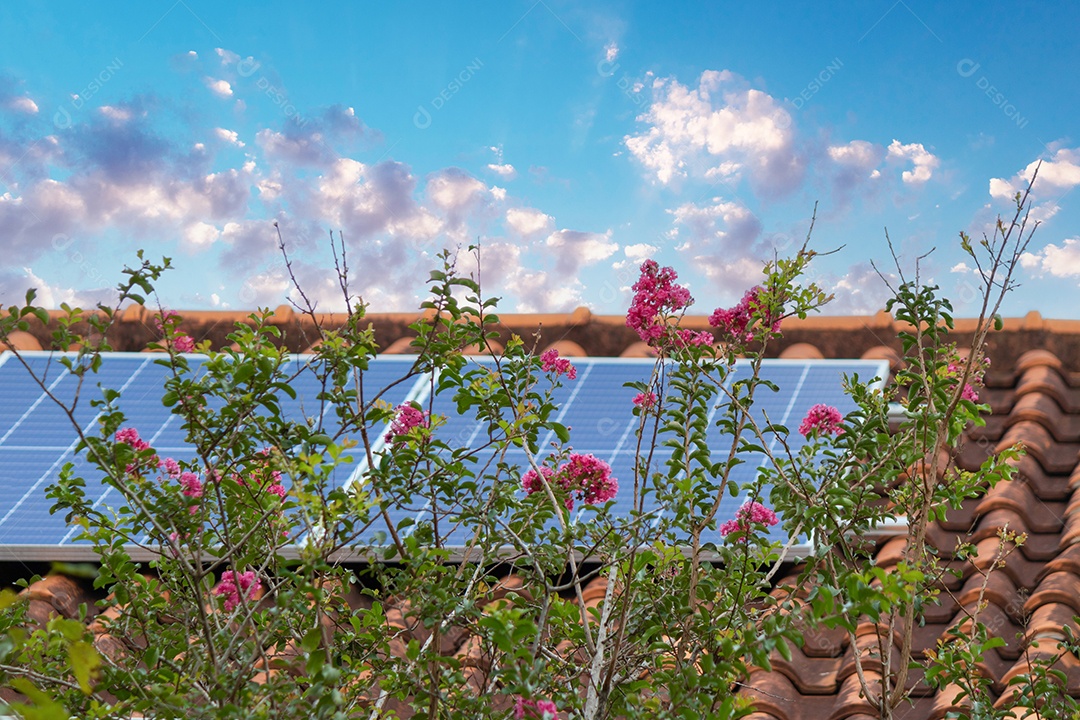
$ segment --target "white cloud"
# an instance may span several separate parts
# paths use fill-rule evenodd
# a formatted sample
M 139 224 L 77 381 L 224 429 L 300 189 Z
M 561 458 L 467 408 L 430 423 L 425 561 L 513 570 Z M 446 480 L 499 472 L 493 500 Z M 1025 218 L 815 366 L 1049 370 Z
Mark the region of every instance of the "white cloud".
M 878 166 L 883 159 L 884 151 L 881 146 L 862 140 L 854 140 L 844 145 L 832 146 L 828 147 L 828 153 L 831 160 L 836 163 L 862 169 L 867 172 Z
M 429 180 L 426 186 L 426 193 L 436 206 L 449 213 L 457 213 L 480 200 L 486 193 L 487 188 L 481 181 L 456 168 L 450 168 L 433 175 Z
M 607 259 L 617 251 L 619 246 L 611 240 L 612 233 L 609 229 L 604 234 L 562 229 L 553 233 L 546 238 L 545 244 L 555 255 L 556 270 L 565 277 L 575 277 L 581 267 Z
M 38 114 L 39 108 L 34 100 L 27 96 L 11 97 L 6 103 L 7 107 L 15 111 L 30 114 Z
M 1050 243 L 1037 253 L 1024 253 L 1021 257 L 1021 266 L 1040 275 L 1048 273 L 1055 277 L 1071 277 L 1080 276 L 1080 237 L 1066 238 L 1060 246 Z
M 268 157 L 298 165 L 327 166 L 336 158 L 324 141 L 322 134 L 317 132 L 289 135 L 268 129 L 261 129 L 256 134 L 256 141 Z
M 719 197 L 706 204 L 686 203 L 669 212 L 675 217 L 669 237 L 683 240 L 675 249 L 728 293 L 739 294 L 749 286 L 760 280 L 761 272 L 769 248 L 760 245 L 762 229 L 761 223 L 754 213 L 737 201 L 725 201 Z
M 888 158 L 910 161 L 914 167 L 909 171 L 903 171 L 902 177 L 903 183 L 914 184 L 922 184 L 931 179 L 933 172 L 940 164 L 939 158 L 927 151 L 921 143 L 901 144 L 899 140 L 894 139 L 888 148 Z
M 648 259 L 657 252 L 658 248 L 655 246 L 643 243 L 628 245 L 623 247 L 623 251 L 627 259 L 635 263 L 640 263 Z
M 492 163 L 487 165 L 488 169 L 496 173 L 506 180 L 511 180 L 516 177 L 517 173 L 513 165 L 508 163 L 504 164 L 496 164 Z
M 99 287 L 83 290 L 51 284 L 37 274 L 29 266 L 18 269 L 0 270 L 0 302 L 7 304 L 23 301 L 27 290 L 33 288 L 36 292 L 35 303 L 47 308 L 58 309 L 63 302 L 73 306 L 92 306 L 99 302 L 110 304 L 115 302 L 117 295 L 114 289 L 107 287 Z M 96 266 L 87 264 L 84 268 L 89 276 L 91 282 L 104 281 L 101 271 Z
M 653 103 L 637 120 L 648 125 L 641 134 L 625 136 L 624 142 L 629 151 L 664 184 L 692 173 L 706 176 L 718 174 L 729 175 L 738 170 L 745 172 L 758 190 L 766 195 L 781 195 L 791 191 L 802 181 L 807 160 L 796 150 L 790 113 L 769 94 L 749 87 L 731 71 L 709 71 L 702 73 L 697 89 L 687 88 L 671 77 L 653 80 Z
M 974 269 L 968 266 L 965 262 L 962 261 L 950 268 L 950 273 L 954 273 L 965 274 L 969 273 L 974 272 Z
M 215 79 L 207 76 L 204 80 L 209 90 L 218 97 L 223 99 L 231 97 L 233 93 L 232 87 L 228 81 L 221 79 Z
M 845 274 L 837 278 L 831 276 L 813 278 L 818 285 L 827 291 L 834 292 L 834 300 L 823 308 L 828 314 L 870 315 L 882 310 L 890 295 L 888 288 L 876 271 L 869 263 L 858 263 L 851 266 Z M 891 283 L 895 278 L 889 274 L 888 278 Z
M 525 256 L 527 248 L 517 243 L 496 240 L 483 244 L 481 260 L 483 271 L 482 279 L 486 295 L 497 294 L 504 297 L 503 308 L 519 312 L 564 312 L 572 310 L 582 304 L 582 285 L 575 275 L 538 268 L 534 260 Z M 462 263 L 464 272 L 475 272 L 475 259 L 470 256 Z
M 187 249 L 192 250 L 201 250 L 210 246 L 221 236 L 221 232 L 214 225 L 203 222 L 196 222 L 186 227 L 183 234 L 184 243 Z
M 620 49 L 613 40 L 605 45 L 605 58 L 607 62 L 614 62 L 619 55 Z
M 100 114 L 113 122 L 122 123 L 130 121 L 133 116 L 132 109 L 125 107 L 117 107 L 105 105 L 98 108 Z
M 214 129 L 213 132 L 218 139 L 241 148 L 246 144 L 239 140 L 238 132 L 219 127 Z
M 834 145 L 827 148 L 828 157 L 832 164 L 832 180 L 837 202 L 845 205 L 858 189 L 871 188 L 883 177 L 879 168 L 886 156 L 886 148 L 878 144 L 862 140 L 855 140 L 842 145 Z
M 235 65 L 240 59 L 239 55 L 229 50 L 221 48 L 215 48 L 215 54 L 217 54 L 221 61 L 222 66 L 228 66 Z M 192 51 L 189 54 L 197 56 L 196 52 Z
M 506 213 L 506 224 L 518 234 L 527 237 L 548 230 L 554 222 L 552 217 L 538 210 L 530 208 L 509 208 Z
M 1009 180 L 1001 178 L 991 178 L 988 191 L 992 197 L 1005 200 L 1011 200 L 1017 192 L 1025 190 L 1038 167 L 1038 176 L 1035 182 L 1034 190 L 1041 194 L 1061 194 L 1080 184 L 1080 148 L 1058 148 L 1048 160 L 1035 160 L 1028 164 L 1024 169 Z

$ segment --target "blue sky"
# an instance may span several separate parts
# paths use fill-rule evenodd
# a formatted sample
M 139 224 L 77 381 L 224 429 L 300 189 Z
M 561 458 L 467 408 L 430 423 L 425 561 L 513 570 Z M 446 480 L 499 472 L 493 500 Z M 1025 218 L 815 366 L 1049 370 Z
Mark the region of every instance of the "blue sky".
M 624 313 L 637 268 L 646 256 L 675 267 L 697 298 L 697 313 L 735 302 L 757 278 L 764 258 L 796 248 L 818 203 L 813 248 L 834 253 L 817 261 L 812 278 L 837 294 L 831 313 L 873 313 L 886 293 L 870 262 L 889 272 L 886 227 L 907 272 L 924 253 L 922 275 L 943 287 L 962 315 L 974 313 L 979 279 L 958 248 L 958 232 L 986 232 L 1041 159 L 1033 215 L 1043 221 L 1017 271 L 1021 286 L 1005 304 L 1007 316 L 1038 310 L 1048 317 L 1080 317 L 1080 136 L 1079 9 L 1066 1 L 1018 5 L 876 0 L 801 7 L 761 3 L 576 3 L 551 0 L 476 4 L 424 3 L 221 3 L 169 0 L 116 5 L 106 11 L 73 2 L 0 5 L 0 302 L 14 302 L 31 286 L 46 304 L 103 300 L 139 247 L 177 266 L 159 285 L 162 304 L 181 309 L 276 307 L 291 293 L 271 221 L 278 221 L 304 290 L 326 311 L 342 307 L 327 239 L 329 231 L 345 235 L 354 291 L 376 311 L 416 309 L 440 248 L 461 248 L 460 269 L 476 270 L 464 249 L 479 239 L 484 293 L 503 297 L 503 311 L 567 311 L 583 304 L 600 313 Z

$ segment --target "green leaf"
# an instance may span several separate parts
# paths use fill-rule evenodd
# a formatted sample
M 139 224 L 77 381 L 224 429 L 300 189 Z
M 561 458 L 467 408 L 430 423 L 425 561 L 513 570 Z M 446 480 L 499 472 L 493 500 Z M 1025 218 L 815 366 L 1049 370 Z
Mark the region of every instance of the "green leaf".
M 16 710 L 20 716 L 26 720 L 70 720 L 70 715 L 61 704 L 51 699 L 48 695 L 37 688 L 26 678 L 17 677 L 9 679 L 8 684 L 14 689 L 29 698 L 34 704 L 30 705 L 19 703 L 11 703 L 10 707 Z
M 101 659 L 97 651 L 90 643 L 80 640 L 69 645 L 68 654 L 73 673 L 83 693 L 88 695 L 92 692 L 91 681 L 91 675 L 101 666 Z
M 318 649 L 322 638 L 322 632 L 321 628 L 314 628 L 307 632 L 301 642 L 301 646 L 304 651 L 311 653 Z
M 555 422 L 557 423 L 551 423 L 551 430 L 554 432 L 561 442 L 566 443 L 570 442 L 570 435 L 568 429 L 563 424 Z
M 234 383 L 239 384 L 245 382 L 251 378 L 255 370 L 254 364 L 250 363 L 240 363 L 234 374 Z

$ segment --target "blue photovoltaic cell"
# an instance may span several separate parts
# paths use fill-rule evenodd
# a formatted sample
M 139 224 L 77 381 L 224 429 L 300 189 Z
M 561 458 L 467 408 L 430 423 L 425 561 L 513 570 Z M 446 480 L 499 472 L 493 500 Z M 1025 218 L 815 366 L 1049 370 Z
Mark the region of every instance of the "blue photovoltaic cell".
M 74 462 L 96 502 L 107 505 L 120 499 L 94 479 L 94 467 L 72 453 L 77 439 L 68 418 L 32 379 L 10 352 L 0 354 L 0 527 L 0 546 L 23 545 L 60 546 L 74 543 L 75 530 L 66 526 L 62 517 L 49 515 L 50 504 L 43 491 L 56 480 L 64 463 Z M 634 432 L 639 422 L 630 412 L 636 390 L 623 386 L 627 382 L 648 380 L 655 364 L 650 360 L 587 358 L 574 360 L 579 376 L 554 392 L 558 421 L 570 428 L 573 451 L 592 454 L 608 462 L 621 482 L 612 512 L 625 516 L 632 509 L 632 476 L 639 442 Z M 98 384 L 123 391 L 119 405 L 131 425 L 161 453 L 183 459 L 190 455 L 180 420 L 161 404 L 162 387 L 169 370 L 154 363 L 161 355 L 114 353 L 104 356 L 101 371 L 85 380 L 75 418 L 86 433 L 96 433 L 98 414 L 88 401 L 99 396 Z M 804 440 L 795 430 L 809 408 L 818 402 L 834 405 L 844 414 L 855 407 L 842 391 L 842 377 L 858 373 L 863 380 L 888 376 L 885 361 L 803 361 L 765 360 L 760 375 L 778 386 L 779 392 L 758 388 L 754 419 L 787 425 L 792 450 L 796 452 Z M 395 405 L 413 398 L 447 420 L 436 432 L 451 445 L 477 448 L 486 442 L 485 427 L 472 418 L 458 415 L 450 393 L 428 396 L 429 379 L 421 376 L 396 385 L 383 399 Z M 321 389 L 310 369 L 299 374 L 292 383 L 298 399 L 282 398 L 282 409 L 288 419 L 322 418 L 330 435 L 340 429 L 336 416 L 316 399 Z M 396 527 L 406 520 L 428 520 L 436 516 L 447 545 L 460 546 L 469 541 L 463 530 L 454 528 L 451 508 L 432 507 L 421 494 L 408 504 L 390 505 L 386 510 Z M 24 358 L 54 396 L 66 402 L 74 396 L 78 383 L 50 353 L 26 353 Z M 409 372 L 412 357 L 378 357 L 364 374 L 363 388 L 366 399 Z M 366 465 L 358 460 L 338 469 L 333 482 L 361 482 Z M 733 473 L 733 481 L 741 484 L 755 479 L 760 459 L 750 458 Z M 729 520 L 748 497 L 724 498 L 717 521 Z M 711 426 L 714 460 L 724 456 L 732 441 Z M 504 457 L 512 466 L 528 467 L 524 452 L 514 448 Z M 749 365 L 741 361 L 725 386 L 749 375 Z M 668 454 L 662 447 L 654 455 L 654 468 L 660 468 Z M 377 522 L 364 539 L 375 540 L 382 529 Z M 286 370 L 300 369 L 305 358 L 297 355 Z M 554 435 L 539 439 L 542 454 L 546 452 Z M 586 521 L 591 510 L 577 509 L 574 516 Z M 203 363 L 201 356 L 189 356 L 193 370 Z M 371 429 L 379 447 L 384 428 Z M 785 540 L 778 526 L 773 533 L 774 539 Z M 660 507 L 645 508 L 659 514 Z
M 60 546 L 74 543 L 75 529 L 66 525 L 62 515 L 49 515 L 53 502 L 45 497 L 45 489 L 57 480 L 62 466 L 73 461 L 77 473 L 87 481 L 87 492 L 99 506 L 120 502 L 114 491 L 95 480 L 95 466 L 73 453 L 78 437 L 68 416 L 48 395 L 69 405 L 78 390 L 80 399 L 73 418 L 86 434 L 98 434 L 98 411 L 89 401 L 100 398 L 98 385 L 122 391 L 119 406 L 126 416 L 125 426 L 134 427 L 160 454 L 186 460 L 192 455 L 180 419 L 161 404 L 163 385 L 171 370 L 153 362 L 162 358 L 161 354 L 105 353 L 99 373 L 87 375 L 80 391 L 78 380 L 60 364 L 56 353 L 32 352 L 23 354 L 30 372 L 9 351 L 0 355 L 0 546 L 25 545 Z M 298 396 L 295 401 L 282 394 L 282 409 L 287 419 L 320 418 L 324 409 L 317 397 L 321 390 L 313 371 L 301 371 L 291 383 Z M 363 387 L 367 399 L 408 372 L 414 359 L 406 357 L 377 358 L 364 374 Z M 382 399 L 395 405 L 403 402 L 417 381 L 411 379 L 392 388 Z M 335 414 L 328 411 L 322 419 L 331 436 L 341 427 Z M 303 367 L 304 356 L 294 356 L 284 368 L 288 375 Z M 344 484 L 355 465 L 340 467 L 334 479 Z M 196 374 L 204 359 L 193 354 L 188 361 Z M 31 378 L 30 371 L 45 381 L 45 391 Z

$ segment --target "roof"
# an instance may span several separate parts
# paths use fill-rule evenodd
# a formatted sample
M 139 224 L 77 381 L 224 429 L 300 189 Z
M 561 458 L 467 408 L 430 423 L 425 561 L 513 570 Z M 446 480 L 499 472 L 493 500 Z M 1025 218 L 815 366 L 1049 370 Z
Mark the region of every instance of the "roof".
M 555 344 L 564 356 L 644 357 L 652 352 L 625 323 L 623 315 L 595 315 L 585 306 L 563 314 L 499 314 L 497 347 L 505 344 L 514 333 L 529 341 L 536 337 L 541 350 Z M 770 344 L 769 356 L 800 358 L 893 358 L 901 346 L 896 335 L 900 325 L 885 311 L 865 316 L 814 316 L 784 319 L 781 327 L 783 336 Z M 1010 368 L 1019 356 L 1033 347 L 1052 351 L 1065 368 L 1080 368 L 1080 320 L 1045 319 L 1034 310 L 1023 317 L 1004 318 L 1002 331 L 992 334 L 987 352 L 995 367 Z M 321 341 L 315 322 L 328 329 L 339 328 L 347 319 L 342 313 L 302 314 L 283 304 L 271 313 L 268 321 L 282 332 L 282 342 L 291 352 L 308 352 Z M 115 350 L 139 352 L 162 336 L 153 319 L 156 311 L 132 304 L 121 312 L 108 337 Z M 197 342 L 208 340 L 216 350 L 230 344 L 227 336 L 237 322 L 249 322 L 249 311 L 184 311 L 180 329 Z M 426 315 L 418 313 L 370 313 L 365 317 L 383 354 L 406 354 L 416 333 L 408 326 Z M 50 326 L 32 325 L 29 332 L 13 333 L 16 346 L 27 350 L 47 349 L 61 312 L 53 311 Z M 977 321 L 957 318 L 953 335 L 959 343 L 969 340 Z M 710 330 L 707 316 L 685 316 L 681 326 L 697 330 Z
M 986 570 L 992 563 L 999 547 L 998 532 L 1003 528 L 1028 534 L 1027 542 L 1006 557 L 1004 568 L 991 574 L 981 618 L 993 634 L 1006 640 L 1005 646 L 988 651 L 981 669 L 992 681 L 992 694 L 999 705 L 1009 705 L 1009 679 L 1025 672 L 1031 659 L 1054 653 L 1064 625 L 1079 629 L 1073 617 L 1080 614 L 1080 495 L 1075 492 L 1080 482 L 1080 377 L 1051 352 L 1037 348 L 1019 355 L 1007 370 L 988 377 L 987 395 L 994 414 L 985 427 L 969 433 L 957 464 L 972 471 L 991 453 L 1021 442 L 1028 448 L 1014 479 L 1000 483 L 981 498 L 966 501 L 961 510 L 948 512 L 945 522 L 934 523 L 929 538 L 942 557 L 962 575 L 947 579 L 939 605 L 927 607 L 925 625 L 916 631 L 917 661 L 977 606 L 984 577 L 975 569 Z M 839 719 L 875 716 L 877 712 L 859 696 L 859 682 L 855 672 L 854 651 L 845 632 L 807 628 L 805 647 L 794 650 L 790 663 L 777 655 L 772 672 L 755 671 L 744 694 L 753 697 L 758 711 L 754 720 L 813 718 Z M 914 706 L 902 709 L 905 720 L 938 719 L 959 708 L 954 689 L 935 691 L 918 678 L 912 682 Z M 875 563 L 889 569 L 901 558 L 907 537 L 894 537 L 879 544 Z M 1067 675 L 1069 695 L 1080 697 L 1080 660 L 1067 652 L 1057 666 Z M 959 538 L 976 545 L 979 552 L 973 562 L 957 562 L 952 552 Z M 861 641 L 873 637 L 873 626 L 868 623 L 857 634 Z M 794 575 L 779 584 L 791 585 Z
M 1001 528 L 1028 534 L 1027 543 L 1007 557 L 1004 567 L 991 575 L 982 620 L 1007 643 L 988 652 L 980 669 L 992 680 L 992 691 L 999 704 L 1009 704 L 1009 679 L 1023 672 L 1032 658 L 1048 654 L 1066 624 L 1078 629 L 1073 616 L 1080 615 L 1080 493 L 1075 492 L 1080 481 L 1080 321 L 1047 320 L 1033 312 L 1022 318 L 1005 319 L 1003 330 L 990 336 L 989 353 L 994 363 L 986 378 L 986 397 L 994 410 L 985 427 L 970 432 L 957 464 L 972 470 L 989 454 L 1022 441 L 1028 450 L 1014 479 L 1002 482 L 981 498 L 969 501 L 931 528 L 931 542 L 960 574 L 946 581 L 940 604 L 927 608 L 926 625 L 916 630 L 917 659 L 976 606 L 984 569 L 993 561 Z M 755 720 L 874 717 L 876 711 L 860 697 L 853 648 L 844 632 L 807 628 L 805 647 L 794 650 L 790 661 L 775 656 L 772 671 L 754 670 L 742 693 L 756 704 Z M 784 321 L 782 340 L 770 356 L 839 358 L 866 357 L 897 359 L 897 326 L 886 313 L 862 317 L 824 317 Z M 529 338 L 539 330 L 541 349 L 556 343 L 563 355 L 641 356 L 646 350 L 619 317 L 593 315 L 583 308 L 568 315 L 503 315 L 499 326 L 501 342 L 514 333 Z M 79 602 L 93 598 L 87 586 L 72 577 L 52 576 L 30 587 L 31 617 L 43 622 L 50 613 L 75 616 Z M 913 705 L 902 714 L 906 720 L 939 719 L 955 708 L 954 690 L 934 691 L 917 676 L 913 678 Z M 158 336 L 145 310 L 133 306 L 124 312 L 112 344 L 118 349 L 137 351 Z M 221 347 L 231 324 L 244 316 L 240 313 L 188 313 L 180 327 L 191 336 Z M 414 314 L 369 315 L 378 343 L 388 352 L 407 350 Z M 445 650 L 463 658 L 470 682 L 482 689 L 487 671 L 474 639 L 464 631 L 444 638 Z M 280 307 L 273 316 L 291 350 L 306 350 L 318 336 L 313 322 Z M 408 624 L 408 600 L 401 600 L 388 611 L 388 623 L 401 640 L 402 653 L 410 637 L 424 639 L 425 629 Z M 900 559 L 906 538 L 894 535 L 877 541 L 876 564 L 888 569 Z M 1067 653 L 1057 666 L 1066 673 L 1069 693 L 1080 698 L 1080 660 Z M 977 545 L 980 554 L 970 562 L 959 562 L 951 554 L 959 537 Z M 605 580 L 597 577 L 584 589 L 585 603 L 598 603 L 605 593 Z M 49 338 L 46 327 L 15 339 L 30 349 Z M 522 584 L 521 578 L 511 575 L 492 591 L 493 599 Z M 959 342 L 974 329 L 974 321 L 958 320 L 955 335 Z M 792 593 L 795 574 L 779 581 L 775 594 Z M 107 653 L 111 639 L 102 631 L 98 633 L 98 647 Z M 686 325 L 706 327 L 705 318 L 688 318 Z M 343 319 L 328 314 L 322 318 L 330 327 Z M 869 625 L 857 636 L 868 641 L 873 634 Z M 365 600 L 357 596 L 349 602 L 359 608 Z

